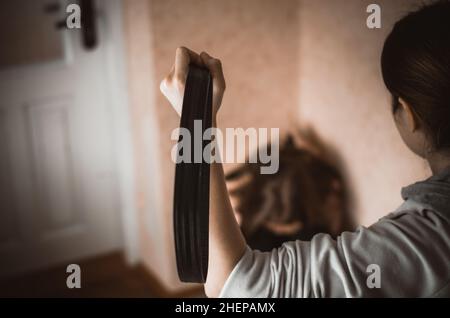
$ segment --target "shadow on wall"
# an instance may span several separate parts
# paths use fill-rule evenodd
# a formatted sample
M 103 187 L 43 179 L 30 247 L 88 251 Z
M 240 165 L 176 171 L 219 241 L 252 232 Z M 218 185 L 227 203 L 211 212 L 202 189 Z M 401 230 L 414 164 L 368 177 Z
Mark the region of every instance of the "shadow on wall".
M 285 242 L 296 240 L 311 240 L 314 235 L 320 233 L 326 233 L 335 238 L 344 231 L 354 229 L 353 217 L 350 213 L 351 197 L 337 152 L 327 145 L 318 137 L 313 128 L 309 127 L 287 136 L 280 149 L 279 158 L 280 165 L 277 174 L 260 174 L 260 165 L 247 163 L 229 172 L 226 177 L 236 217 L 240 225 L 249 246 L 262 251 L 269 251 L 280 246 Z

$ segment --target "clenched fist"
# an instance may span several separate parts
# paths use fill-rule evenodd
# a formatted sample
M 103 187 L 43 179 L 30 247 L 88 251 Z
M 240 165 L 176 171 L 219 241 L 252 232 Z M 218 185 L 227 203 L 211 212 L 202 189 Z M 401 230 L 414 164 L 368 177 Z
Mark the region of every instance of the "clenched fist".
M 185 85 L 188 73 L 190 63 L 196 64 L 196 65 L 208 68 L 211 74 L 213 81 L 213 94 L 212 109 L 213 121 L 215 118 L 218 110 L 221 104 L 225 88 L 225 81 L 222 69 L 221 61 L 212 57 L 203 51 L 200 55 L 184 47 L 179 47 L 176 51 L 174 64 L 169 74 L 161 81 L 160 90 L 169 101 L 177 113 L 181 116 Z

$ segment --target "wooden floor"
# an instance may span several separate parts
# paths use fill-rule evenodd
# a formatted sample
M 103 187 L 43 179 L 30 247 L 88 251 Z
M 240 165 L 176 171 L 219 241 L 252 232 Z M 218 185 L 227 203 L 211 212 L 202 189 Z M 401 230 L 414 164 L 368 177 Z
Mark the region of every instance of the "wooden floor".
M 141 265 L 128 268 L 120 252 L 106 255 L 83 261 L 74 263 L 79 264 L 81 268 L 81 289 L 68 289 L 66 285 L 66 281 L 68 274 L 66 272 L 66 266 L 61 266 L 5 281 L 0 281 L 0 297 L 108 297 L 205 297 L 202 287 L 198 287 L 179 293 L 170 293 L 160 284 L 156 278 L 152 275 Z

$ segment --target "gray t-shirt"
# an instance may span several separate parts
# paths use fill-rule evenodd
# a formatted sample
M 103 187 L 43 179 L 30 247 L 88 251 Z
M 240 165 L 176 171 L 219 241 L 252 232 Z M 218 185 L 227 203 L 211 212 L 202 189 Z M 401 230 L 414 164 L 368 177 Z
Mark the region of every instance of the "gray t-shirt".
M 360 227 L 354 232 L 344 232 L 335 241 L 327 234 L 317 234 L 310 242 L 298 241 L 285 243 L 282 247 L 265 253 L 248 248 L 228 278 L 219 297 L 450 297 L 450 169 L 427 180 L 402 189 L 402 195 L 405 201 L 398 209 L 368 228 Z

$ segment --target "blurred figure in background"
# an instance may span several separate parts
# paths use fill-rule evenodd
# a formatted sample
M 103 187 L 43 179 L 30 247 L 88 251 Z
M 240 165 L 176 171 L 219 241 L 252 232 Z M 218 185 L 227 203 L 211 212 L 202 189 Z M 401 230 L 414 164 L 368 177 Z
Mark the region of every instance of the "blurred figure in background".
M 310 240 L 316 233 L 327 233 L 334 237 L 346 230 L 352 230 L 352 225 L 348 212 L 347 188 L 341 174 L 336 166 L 328 161 L 323 151 L 318 153 L 309 145 L 297 145 L 293 136 L 289 135 L 280 147 L 280 162 L 279 171 L 275 174 L 260 174 L 259 164 L 244 164 L 228 173 L 226 177 L 236 217 L 248 244 L 252 248 L 264 251 L 268 251 L 281 246 L 285 241 L 300 240 Z M 316 149 L 319 145 L 315 142 Z

